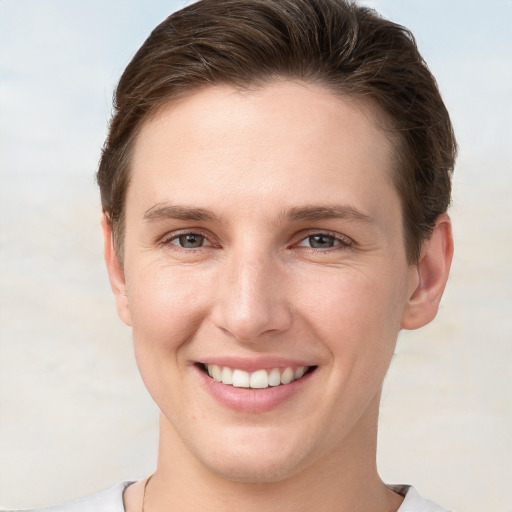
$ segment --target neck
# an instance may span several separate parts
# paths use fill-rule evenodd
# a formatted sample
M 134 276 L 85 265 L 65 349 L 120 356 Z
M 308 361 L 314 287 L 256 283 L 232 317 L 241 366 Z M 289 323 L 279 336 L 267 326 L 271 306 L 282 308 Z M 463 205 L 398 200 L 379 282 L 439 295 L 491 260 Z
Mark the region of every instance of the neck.
M 238 482 L 226 478 L 201 464 L 187 448 L 165 417 L 161 417 L 159 456 L 157 469 L 147 488 L 144 508 L 145 512 L 161 512 L 165 510 L 208 512 L 222 510 L 241 510 L 248 512 L 267 510 L 283 512 L 304 512 L 312 510 L 320 512 L 355 512 L 371 510 L 377 512 L 395 512 L 399 507 L 402 499 L 383 484 L 377 473 L 375 461 L 377 430 L 378 397 L 376 407 L 370 408 L 338 449 L 316 460 L 311 464 L 278 481 L 259 483 Z

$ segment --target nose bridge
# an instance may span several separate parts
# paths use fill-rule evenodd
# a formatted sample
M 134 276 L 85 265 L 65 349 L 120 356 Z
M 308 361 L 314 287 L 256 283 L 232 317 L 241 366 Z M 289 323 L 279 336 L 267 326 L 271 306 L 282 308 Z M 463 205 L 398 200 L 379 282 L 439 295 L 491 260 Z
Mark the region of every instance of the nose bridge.
M 255 248 L 249 244 L 242 248 L 233 252 L 227 262 L 219 287 L 220 298 L 218 305 L 217 325 L 237 339 L 246 342 L 255 341 L 263 334 L 277 333 L 287 329 L 290 323 L 291 318 L 286 299 L 284 274 L 277 257 L 270 252 L 260 248 Z

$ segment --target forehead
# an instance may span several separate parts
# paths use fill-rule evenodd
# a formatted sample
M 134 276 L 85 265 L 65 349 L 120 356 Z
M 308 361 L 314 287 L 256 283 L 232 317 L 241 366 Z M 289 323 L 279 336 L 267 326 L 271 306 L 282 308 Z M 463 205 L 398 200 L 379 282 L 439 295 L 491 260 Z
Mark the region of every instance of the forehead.
M 296 207 L 319 200 L 325 203 L 349 203 L 363 199 L 364 206 L 371 208 L 372 202 L 380 202 L 383 186 L 391 189 L 392 143 L 380 127 L 380 118 L 373 105 L 350 98 L 339 98 L 323 87 L 293 82 L 279 82 L 252 90 L 239 90 L 226 86 L 209 87 L 165 106 L 142 127 L 134 147 L 131 184 L 128 191 L 127 210 L 136 197 L 142 208 L 149 208 L 155 203 L 169 201 L 200 203 L 217 201 L 216 206 L 234 206 L 239 210 L 256 198 L 268 207 Z

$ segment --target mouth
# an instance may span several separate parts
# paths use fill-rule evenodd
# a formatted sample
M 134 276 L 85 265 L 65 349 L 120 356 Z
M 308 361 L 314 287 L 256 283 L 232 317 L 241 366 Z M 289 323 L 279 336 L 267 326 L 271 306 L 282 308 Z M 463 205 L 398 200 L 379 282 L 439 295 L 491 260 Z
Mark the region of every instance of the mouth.
M 294 366 L 268 368 L 258 369 L 251 372 L 241 369 L 213 364 L 197 363 L 197 366 L 214 381 L 229 386 L 237 388 L 264 389 L 271 387 L 285 386 L 301 379 L 306 375 L 313 372 L 318 367 L 314 366 Z

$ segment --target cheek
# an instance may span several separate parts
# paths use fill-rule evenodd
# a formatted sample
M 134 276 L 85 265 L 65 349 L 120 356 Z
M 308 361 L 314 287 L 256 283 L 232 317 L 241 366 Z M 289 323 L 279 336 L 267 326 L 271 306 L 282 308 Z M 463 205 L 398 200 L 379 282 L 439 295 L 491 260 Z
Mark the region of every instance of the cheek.
M 207 273 L 199 273 L 191 268 L 184 271 L 178 268 L 156 264 L 146 266 L 138 271 L 127 283 L 128 300 L 132 321 L 134 340 L 136 344 L 149 344 L 153 348 L 170 349 L 174 350 L 185 342 L 198 327 L 201 320 L 204 316 L 212 289 Z
M 369 355 L 372 351 L 377 354 L 392 352 L 399 331 L 404 302 L 405 281 L 400 277 L 401 274 L 392 268 L 383 268 L 378 272 L 370 272 L 353 268 L 341 268 L 312 275 L 303 274 L 295 294 L 302 299 L 300 307 L 309 324 L 314 330 L 319 340 L 323 340 L 333 354 L 342 354 L 344 358 L 357 358 L 359 354 Z
M 131 278 L 127 282 L 128 301 L 131 315 L 135 357 L 142 378 L 147 389 L 162 411 L 174 410 L 170 404 L 181 404 L 184 398 L 176 390 L 180 389 L 179 383 L 186 365 L 182 349 L 194 338 L 205 316 L 210 299 L 207 293 L 212 287 L 207 281 L 206 275 L 157 264 L 153 264 L 141 269 L 136 273 L 130 274 Z

